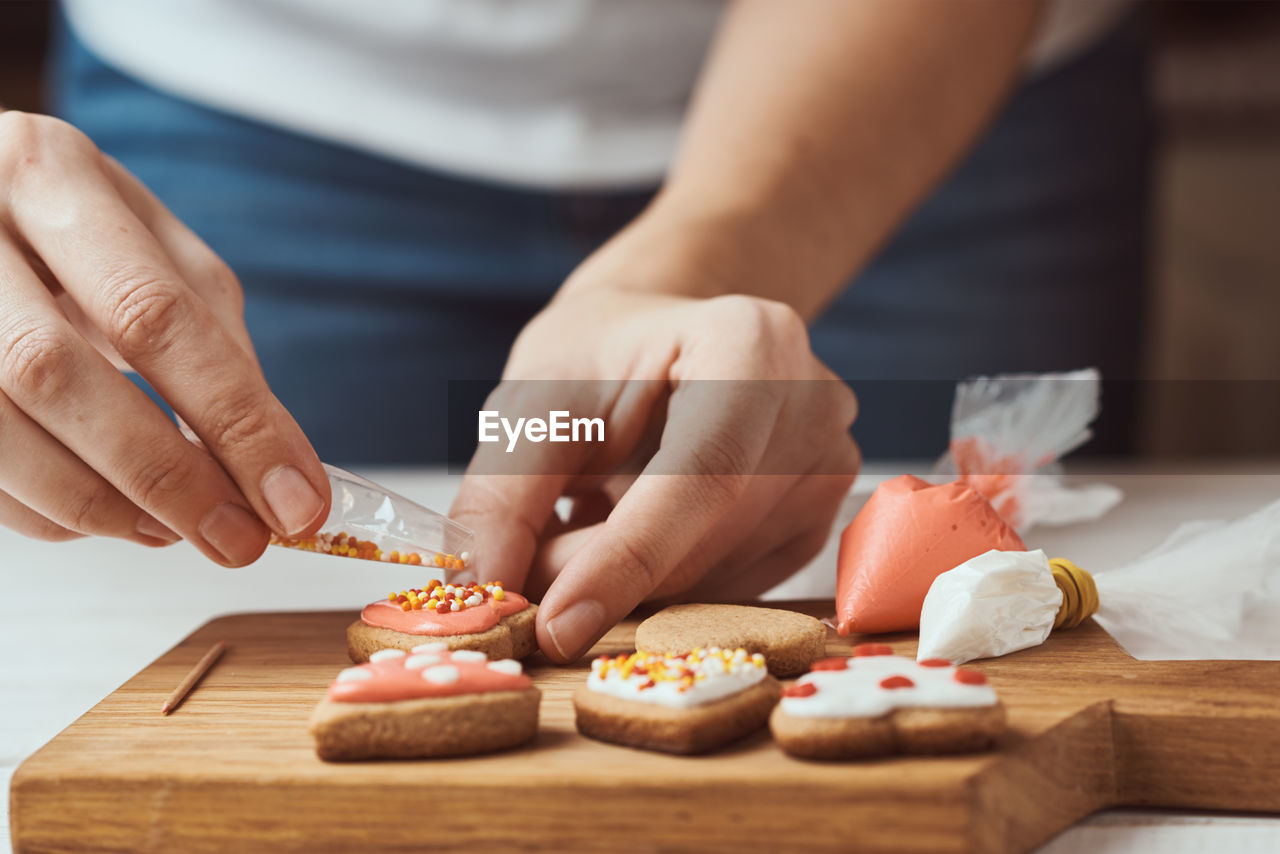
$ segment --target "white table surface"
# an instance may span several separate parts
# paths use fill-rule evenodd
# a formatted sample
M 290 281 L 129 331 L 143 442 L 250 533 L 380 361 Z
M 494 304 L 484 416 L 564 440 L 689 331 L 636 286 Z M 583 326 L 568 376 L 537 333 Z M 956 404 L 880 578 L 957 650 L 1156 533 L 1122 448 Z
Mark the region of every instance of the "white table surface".
M 215 615 L 238 611 L 338 609 L 362 606 L 374 592 L 415 581 L 413 572 L 271 548 L 255 566 L 230 571 L 208 563 L 186 544 L 155 551 L 116 541 L 86 540 L 63 544 L 37 543 L 0 529 L 0 705 L 1 850 L 9 850 L 7 788 L 12 773 L 27 756 L 188 633 Z M 1107 518 L 1092 524 L 1034 531 L 1028 541 L 1052 553 L 1068 555 L 1087 568 L 1106 570 L 1139 555 L 1162 540 L 1178 523 L 1196 518 L 1228 518 L 1242 515 L 1280 496 L 1280 460 L 1263 464 L 1203 466 L 1108 475 L 1105 479 L 1123 488 L 1127 498 Z M 1039 854 L 1159 851 L 1168 854 L 1197 851 L 1280 852 L 1280 817 L 1112 809 L 1088 819 L 1045 845 Z M 458 484 L 457 478 L 426 471 L 364 471 L 366 475 L 434 508 L 446 509 Z M 831 595 L 834 589 L 834 542 L 802 573 L 773 592 L 783 599 Z M 836 531 L 850 518 L 875 483 L 905 466 L 875 468 L 864 474 L 847 503 Z M 80 630 L 49 631 L 46 616 L 66 609 Z

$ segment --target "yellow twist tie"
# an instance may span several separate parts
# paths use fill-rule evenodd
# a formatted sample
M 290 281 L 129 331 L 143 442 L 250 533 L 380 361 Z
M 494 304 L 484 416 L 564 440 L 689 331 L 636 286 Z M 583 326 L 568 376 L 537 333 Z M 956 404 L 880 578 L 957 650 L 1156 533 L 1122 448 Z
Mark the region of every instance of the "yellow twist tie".
M 1063 594 L 1063 600 L 1055 617 L 1054 628 L 1075 628 L 1096 612 L 1099 606 L 1099 598 L 1095 582 L 1089 573 L 1068 560 L 1061 558 L 1054 558 L 1049 561 L 1052 574 L 1055 582 Z

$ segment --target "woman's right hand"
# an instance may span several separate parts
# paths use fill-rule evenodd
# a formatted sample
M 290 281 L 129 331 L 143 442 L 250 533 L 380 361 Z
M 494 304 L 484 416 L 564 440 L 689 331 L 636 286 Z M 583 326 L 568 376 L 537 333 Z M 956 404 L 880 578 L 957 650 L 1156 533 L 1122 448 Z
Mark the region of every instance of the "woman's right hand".
M 267 386 L 244 327 L 242 290 L 232 271 L 137 180 L 72 126 L 49 117 L 12 111 L 0 113 L 0 524 L 37 538 L 59 541 L 82 535 L 107 535 L 155 546 L 185 538 L 222 565 L 239 566 L 255 560 L 265 548 L 269 529 L 285 537 L 312 534 L 326 516 L 330 499 L 327 478 L 305 435 Z M 119 370 L 126 366 L 139 372 L 173 408 L 198 441 L 191 440 Z

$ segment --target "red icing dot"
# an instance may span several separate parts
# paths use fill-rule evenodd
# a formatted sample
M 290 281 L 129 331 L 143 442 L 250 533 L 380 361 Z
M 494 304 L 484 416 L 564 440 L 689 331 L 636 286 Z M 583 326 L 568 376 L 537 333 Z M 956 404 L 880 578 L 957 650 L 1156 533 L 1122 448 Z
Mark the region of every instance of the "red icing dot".
M 782 697 L 806 697 L 811 696 L 817 692 L 816 686 L 811 683 L 801 683 L 788 686 L 782 690 Z
M 813 663 L 811 667 L 811 671 L 831 671 L 844 670 L 848 668 L 848 659 L 841 657 L 823 658 Z
M 955 672 L 953 677 L 955 681 L 963 684 L 974 685 L 982 685 L 987 683 L 987 677 L 982 673 L 971 669 L 958 668 Z
M 866 643 L 855 646 L 852 650 L 852 655 L 858 657 L 894 655 L 892 648 L 885 644 L 873 643 Z
M 949 660 L 938 658 L 929 658 L 918 662 L 918 666 L 929 667 L 949 667 L 953 664 Z
M 880 681 L 879 686 L 883 689 L 889 690 L 901 688 L 907 688 L 914 687 L 913 681 L 906 677 L 899 675 L 895 675 L 884 679 Z

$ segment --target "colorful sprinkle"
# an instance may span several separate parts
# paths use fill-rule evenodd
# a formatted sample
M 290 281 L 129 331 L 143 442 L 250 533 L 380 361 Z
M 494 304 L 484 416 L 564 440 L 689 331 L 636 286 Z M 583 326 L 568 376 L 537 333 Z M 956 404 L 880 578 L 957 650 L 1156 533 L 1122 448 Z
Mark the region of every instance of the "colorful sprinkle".
M 495 601 L 504 601 L 505 594 L 499 581 L 487 584 L 471 583 L 464 585 L 443 584 L 437 580 L 432 580 L 423 588 L 415 588 L 388 595 L 388 602 L 400 607 L 402 611 L 419 610 L 428 610 L 443 614 L 481 605 L 491 599 Z
M 425 555 L 409 551 L 384 553 L 374 541 L 362 540 L 342 532 L 335 534 L 321 532 L 312 537 L 296 539 L 281 538 L 273 534 L 269 540 L 270 544 L 282 547 L 368 560 L 414 565 L 434 566 L 450 569 L 464 569 L 469 559 L 469 553 L 465 552 L 460 556 L 441 554 Z
M 664 682 L 676 682 L 680 692 L 690 689 L 696 682 L 706 679 L 709 674 L 737 673 L 751 669 L 762 669 L 766 666 L 764 657 L 758 654 L 752 655 L 744 649 L 724 649 L 713 647 L 696 649 L 681 655 L 665 655 L 638 651 L 629 655 L 601 656 L 592 662 L 593 675 L 602 680 L 607 679 L 611 672 L 616 672 L 624 681 L 634 674 L 647 677 L 646 682 L 640 686 L 642 690 Z

